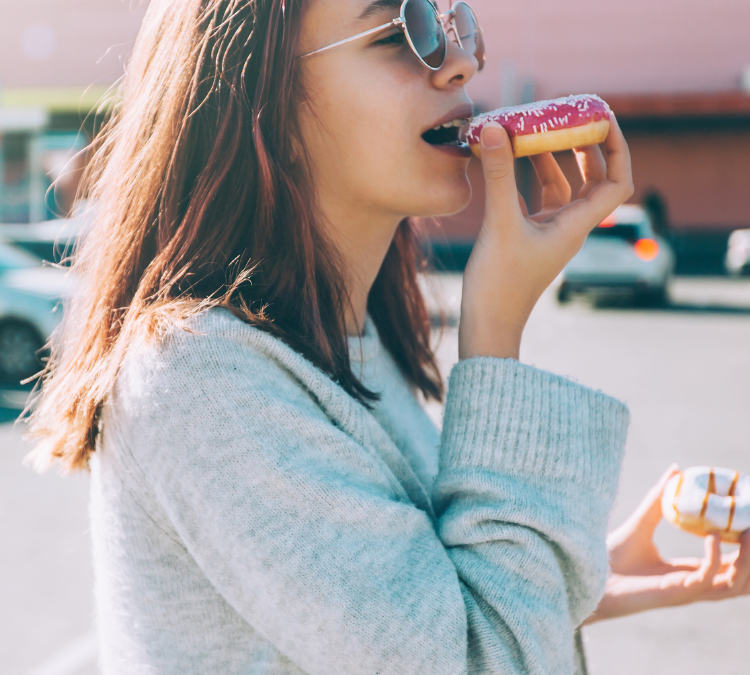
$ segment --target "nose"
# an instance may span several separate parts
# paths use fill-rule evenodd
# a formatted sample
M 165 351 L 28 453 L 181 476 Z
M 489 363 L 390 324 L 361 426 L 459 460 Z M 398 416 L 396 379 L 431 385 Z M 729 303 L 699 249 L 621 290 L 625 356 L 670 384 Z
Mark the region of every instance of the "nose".
M 455 41 L 448 39 L 446 58 L 441 68 L 432 73 L 433 85 L 440 89 L 455 85 L 464 86 L 471 80 L 478 71 L 479 65 L 474 55 L 463 49 L 455 42 Z

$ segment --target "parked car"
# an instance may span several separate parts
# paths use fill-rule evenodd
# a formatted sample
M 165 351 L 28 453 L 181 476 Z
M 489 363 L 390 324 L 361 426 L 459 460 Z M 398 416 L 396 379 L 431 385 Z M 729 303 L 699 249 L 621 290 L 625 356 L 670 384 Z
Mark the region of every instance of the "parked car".
M 739 276 L 750 272 L 750 230 L 745 229 L 732 232 L 729 238 L 725 260 L 725 269 L 730 276 Z
M 84 234 L 88 223 L 87 216 L 82 214 L 71 218 L 54 220 L 31 224 L 0 224 L 0 239 L 19 247 L 48 262 L 66 264 L 78 241 Z
M 581 250 L 565 268 L 561 285 L 558 289 L 558 301 L 566 303 L 574 293 L 586 293 L 594 291 L 625 290 L 639 303 L 660 304 L 667 300 L 670 280 L 674 272 L 675 258 L 673 250 L 665 239 L 655 234 L 648 213 L 639 205 L 623 205 L 591 232 Z
M 0 381 L 15 383 L 38 372 L 42 368 L 41 355 L 46 343 L 62 316 L 61 300 L 73 290 L 74 280 L 63 270 L 43 265 L 42 259 L 5 241 L 0 240 Z

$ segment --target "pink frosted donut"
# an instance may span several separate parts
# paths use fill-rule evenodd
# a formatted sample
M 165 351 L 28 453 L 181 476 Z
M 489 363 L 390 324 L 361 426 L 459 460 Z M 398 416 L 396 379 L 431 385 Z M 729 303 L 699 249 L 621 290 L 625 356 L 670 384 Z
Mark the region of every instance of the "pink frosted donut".
M 563 98 L 501 109 L 479 115 L 471 122 L 466 139 L 475 154 L 481 158 L 481 132 L 486 123 L 496 122 L 505 128 L 511 140 L 515 158 L 550 152 L 555 152 L 602 143 L 608 135 L 611 116 L 611 111 L 607 103 L 596 95 L 577 95 Z
M 722 541 L 737 543 L 745 530 L 750 529 L 750 477 L 737 471 L 712 467 L 692 467 L 673 476 L 667 483 L 662 498 L 662 511 L 665 518 L 682 529 L 703 537 L 712 533 L 720 534 Z

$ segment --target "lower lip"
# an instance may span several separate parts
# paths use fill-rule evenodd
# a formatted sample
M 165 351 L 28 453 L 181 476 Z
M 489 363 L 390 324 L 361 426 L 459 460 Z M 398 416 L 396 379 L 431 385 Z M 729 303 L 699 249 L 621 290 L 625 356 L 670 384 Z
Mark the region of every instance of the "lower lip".
M 465 159 L 472 157 L 472 152 L 470 147 L 468 144 L 458 145 L 432 145 L 425 142 L 429 147 L 437 150 L 454 157 Z

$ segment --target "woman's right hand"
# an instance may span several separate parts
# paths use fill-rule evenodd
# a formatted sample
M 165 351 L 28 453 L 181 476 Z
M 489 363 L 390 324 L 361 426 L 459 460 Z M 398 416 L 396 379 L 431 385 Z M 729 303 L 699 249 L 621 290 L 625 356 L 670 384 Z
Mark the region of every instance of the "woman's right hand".
M 551 153 L 536 156 L 531 159 L 542 186 L 542 210 L 534 215 L 529 214 L 516 186 L 511 143 L 505 130 L 498 124 L 485 125 L 482 135 L 482 157 L 487 196 L 485 219 L 464 274 L 459 341 L 459 358 L 464 359 L 479 356 L 518 358 L 522 333 L 531 312 L 540 296 L 581 248 L 589 232 L 633 194 L 632 174 L 628 146 L 613 115 L 609 134 L 602 148 L 595 146 L 574 150 L 585 183 L 575 201 L 571 201 L 571 187 Z

